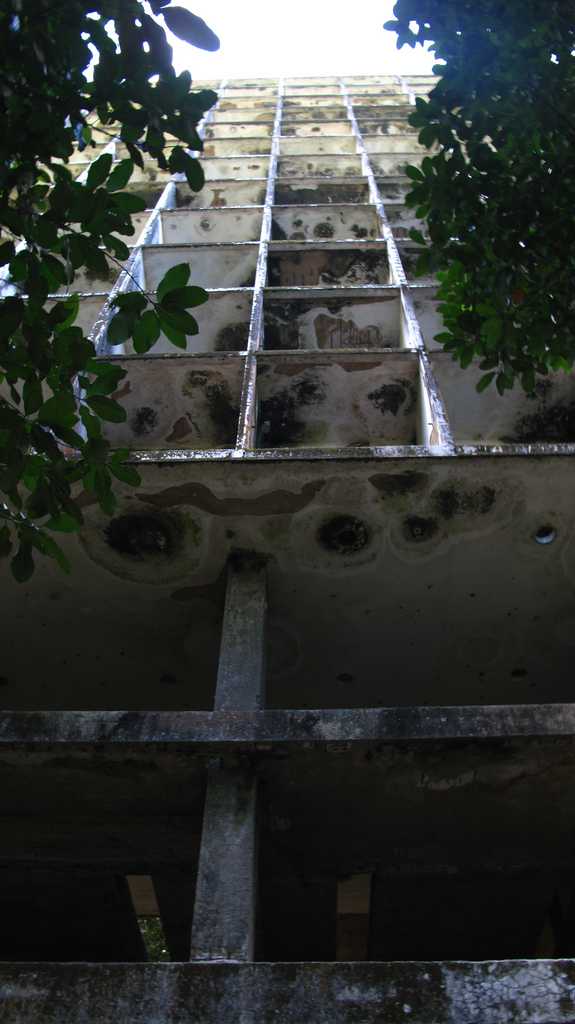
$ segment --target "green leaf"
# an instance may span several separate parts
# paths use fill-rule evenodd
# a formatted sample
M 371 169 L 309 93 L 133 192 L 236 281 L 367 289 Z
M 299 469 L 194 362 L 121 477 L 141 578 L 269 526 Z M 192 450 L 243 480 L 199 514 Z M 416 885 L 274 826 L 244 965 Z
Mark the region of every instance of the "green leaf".
M 190 44 L 208 51 L 214 51 L 219 49 L 220 43 L 219 39 L 203 20 L 184 8 L 173 6 L 161 9 L 167 26 L 177 37 Z
M 85 430 L 88 440 L 99 438 L 101 433 L 100 428 L 100 422 L 98 418 L 92 414 L 85 404 L 80 405 L 80 418 Z
M 101 395 L 85 398 L 85 402 L 93 412 L 102 419 L 111 422 L 118 423 L 125 422 L 126 418 L 126 410 L 119 403 L 112 399 Z
M 107 372 L 97 376 L 95 380 L 91 381 L 84 377 L 85 383 L 81 382 L 86 396 L 101 395 L 107 395 L 115 391 L 120 381 L 124 379 L 127 375 L 127 370 L 119 366 L 107 364 L 109 368 Z
M 0 561 L 5 559 L 11 553 L 13 545 L 10 534 L 9 526 L 5 525 L 0 528 Z
M 186 263 L 181 263 L 169 269 L 164 276 L 158 285 L 157 290 L 157 301 L 161 303 L 165 295 L 172 290 L 183 288 L 188 282 L 190 275 L 190 266 Z
M 409 233 L 410 239 L 421 245 L 426 245 L 426 241 L 422 233 L 418 229 L 412 228 Z
M 498 317 L 498 311 L 494 308 L 484 303 L 479 302 L 475 306 L 476 311 L 483 317 Z
M 481 334 L 489 348 L 495 348 L 501 338 L 503 326 L 503 320 L 491 318 L 485 321 L 481 328 Z
M 147 299 L 139 290 L 135 290 L 117 294 L 112 301 L 111 304 L 122 308 L 133 308 L 142 311 L 147 307 Z
M 68 417 L 76 412 L 76 400 L 73 394 L 64 391 L 60 391 L 55 395 L 46 401 L 42 407 L 38 414 L 38 422 L 46 424 L 68 423 Z
M 113 235 L 108 234 L 104 234 L 101 239 L 108 250 L 113 250 L 117 259 L 122 260 L 127 260 L 130 255 L 130 251 L 127 245 L 120 239 Z
M 199 331 L 197 321 L 188 313 L 184 310 L 176 306 L 166 306 L 162 305 L 157 307 L 157 312 L 163 328 L 167 327 L 172 329 L 185 335 L 196 335 Z
M 82 523 L 74 519 L 69 515 L 64 513 L 60 515 L 59 520 L 49 519 L 44 525 L 44 529 L 49 529 L 58 532 L 68 533 L 75 532 L 81 527 Z
M 196 307 L 208 301 L 210 295 L 203 288 L 196 286 L 190 286 L 182 288 L 177 288 L 165 293 L 162 303 L 163 306 L 180 306 L 184 308 Z
M 65 573 L 70 574 L 71 572 L 71 565 L 69 560 L 59 546 L 59 545 L 54 542 L 54 546 L 52 550 L 48 550 L 47 553 L 54 558 L 60 567 Z
M 524 373 L 521 378 L 521 385 L 523 389 L 526 393 L 530 393 L 534 390 L 535 384 L 535 369 L 533 368 L 528 371 Z
M 39 218 L 36 224 L 35 229 L 36 240 L 41 247 L 49 249 L 56 245 L 58 237 L 56 226 L 44 216 Z
M 99 505 L 102 511 L 109 517 L 113 515 L 117 506 L 117 502 L 112 492 L 110 484 L 110 475 L 107 469 L 102 466 L 97 466 L 94 472 L 94 488 L 98 497 Z
M 463 369 L 467 368 L 471 363 L 473 359 L 474 354 L 474 350 L 473 346 L 469 346 L 464 348 L 460 355 L 460 364 Z
M 420 169 L 414 166 L 408 165 L 405 170 L 406 175 L 411 179 L 417 181 L 424 181 L 424 176 Z
M 190 156 L 182 147 L 176 146 L 170 155 L 168 162 L 168 166 L 171 173 L 185 173 L 189 185 L 192 190 L 197 191 L 202 190 L 204 183 L 204 174 L 200 163 L 197 159 Z
M 129 193 L 119 192 L 114 193 L 114 199 L 116 204 L 122 212 L 129 214 L 143 212 L 146 208 L 146 201 L 139 196 Z
M 108 464 L 110 471 L 119 481 L 135 487 L 139 486 L 141 483 L 141 478 L 135 467 L 129 465 L 115 464 L 111 462 Z
M 139 323 L 132 335 L 132 343 L 134 350 L 137 354 L 144 354 L 150 350 L 157 342 L 161 333 L 161 324 L 157 313 L 153 310 L 147 310 L 142 315 Z
M 129 340 L 137 326 L 140 319 L 140 309 L 133 305 L 126 305 L 118 310 L 109 323 L 107 329 L 107 340 L 110 345 L 114 346 L 122 344 Z
M 18 549 L 12 559 L 10 565 L 11 571 L 14 578 L 19 584 L 25 582 L 32 576 L 35 567 L 32 555 L 32 545 L 28 539 L 21 538 Z
M 115 166 L 106 182 L 106 190 L 109 192 L 115 192 L 124 188 L 130 179 L 133 172 L 134 165 L 132 159 L 123 159 Z
M 424 146 L 430 148 L 435 144 L 437 135 L 436 126 L 432 124 L 427 124 L 419 134 L 419 143 Z
M 56 301 L 48 313 L 50 324 L 54 331 L 61 332 L 73 324 L 77 316 L 79 309 L 79 297 L 77 293 L 68 297 L 63 301 Z
M 494 371 L 486 374 L 482 376 L 476 386 L 477 393 L 483 392 L 488 386 L 496 375 Z
M 100 437 L 88 441 L 84 447 L 83 453 L 85 460 L 93 466 L 98 465 L 102 465 L 107 461 L 110 448 L 110 442 L 104 438 Z
M 22 395 L 24 403 L 24 409 L 27 415 L 31 415 L 39 410 L 43 403 L 43 395 L 42 388 L 39 378 L 32 374 L 24 383 L 22 391 Z
M 187 346 L 186 335 L 170 327 L 166 322 L 162 322 L 162 330 L 167 339 L 176 347 L 185 350 Z
M 106 153 L 97 158 L 90 166 L 86 181 L 86 186 L 92 190 L 98 187 L 105 181 L 110 171 L 112 164 L 112 154 Z

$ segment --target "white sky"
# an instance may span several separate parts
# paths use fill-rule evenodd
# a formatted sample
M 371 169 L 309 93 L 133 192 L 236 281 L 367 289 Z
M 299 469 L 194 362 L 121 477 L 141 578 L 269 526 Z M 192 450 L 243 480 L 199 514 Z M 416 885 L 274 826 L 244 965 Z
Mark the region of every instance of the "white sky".
M 421 47 L 396 49 L 396 35 L 383 30 L 383 23 L 393 17 L 393 0 L 354 0 L 351 5 L 323 0 L 289 0 L 284 5 L 272 0 L 219 0 L 215 3 L 204 0 L 172 0 L 179 6 L 184 6 L 203 19 L 220 38 L 220 50 L 210 54 L 170 37 L 174 50 L 174 64 L 178 72 L 187 67 L 195 79 L 327 76 L 331 75 L 430 74 L 435 58 Z

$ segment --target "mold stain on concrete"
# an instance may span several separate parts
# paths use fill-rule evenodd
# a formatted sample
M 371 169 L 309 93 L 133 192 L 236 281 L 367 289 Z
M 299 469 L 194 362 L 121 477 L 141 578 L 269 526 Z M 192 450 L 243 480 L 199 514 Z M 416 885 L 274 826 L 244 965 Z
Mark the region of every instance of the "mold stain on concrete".
M 181 534 L 181 525 L 172 517 L 164 515 L 140 513 L 120 516 L 111 521 L 105 531 L 107 543 L 115 551 L 134 560 L 158 563 L 169 562 L 178 548 Z
M 369 543 L 369 533 L 365 525 L 355 517 L 348 515 L 340 515 L 323 524 L 318 531 L 318 541 L 325 548 L 338 554 L 351 554 L 364 548 Z
M 130 422 L 131 429 L 134 435 L 141 436 L 152 433 L 156 425 L 158 417 L 156 411 L 150 407 L 143 406 L 136 410 Z
M 216 339 L 215 347 L 216 351 L 242 351 L 246 349 L 249 332 L 249 322 L 228 325 L 221 330 Z
M 429 478 L 427 473 L 411 470 L 400 473 L 376 474 L 368 478 L 373 487 L 380 493 L 383 499 L 393 500 L 425 491 Z
M 384 384 L 378 389 L 368 393 L 367 397 L 375 407 L 379 409 L 383 415 L 390 413 L 395 417 L 401 409 L 404 415 L 411 413 L 415 407 L 417 396 L 416 388 L 413 383 L 405 378 L 395 378 L 388 384 Z
M 439 527 L 435 519 L 426 517 L 410 516 L 403 521 L 402 528 L 403 537 L 410 543 L 419 544 L 433 539 L 438 533 Z
M 262 399 L 260 406 L 260 444 L 264 447 L 277 447 L 300 443 L 306 436 L 308 429 L 307 424 L 297 417 L 297 408 L 323 402 L 325 398 L 325 385 L 311 371 L 306 371 L 298 380 L 294 380 L 290 387 L 279 390 L 274 394 Z
M 433 496 L 433 503 L 436 513 L 446 520 L 451 520 L 455 516 L 462 515 L 474 517 L 483 516 L 491 512 L 496 502 L 496 491 L 491 487 L 486 485 L 475 491 L 460 490 L 453 486 L 436 490 Z
M 320 222 L 315 225 L 313 232 L 314 236 L 318 238 L 332 238 L 335 232 L 335 228 L 331 223 L 327 222 Z
M 570 443 L 575 442 L 575 403 L 562 403 L 558 402 L 548 405 L 542 403 L 534 410 L 521 415 L 516 419 L 512 433 L 501 438 L 502 443 L 524 444 L 535 443 Z
M 213 444 L 225 447 L 234 445 L 239 415 L 239 404 L 233 397 L 228 383 L 220 372 L 207 370 L 205 371 L 192 371 L 188 374 L 182 390 L 184 394 L 188 395 L 205 405 L 210 425 L 210 439 Z

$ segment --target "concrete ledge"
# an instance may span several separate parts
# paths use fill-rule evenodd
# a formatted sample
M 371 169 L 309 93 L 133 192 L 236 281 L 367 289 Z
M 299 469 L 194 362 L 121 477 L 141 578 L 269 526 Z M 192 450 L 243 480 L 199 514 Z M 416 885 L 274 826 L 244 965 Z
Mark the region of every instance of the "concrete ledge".
M 0 1023 L 5 1024 L 137 1024 L 300 1024 L 391 1024 L 398 1022 L 413 1024 L 564 1024 L 575 1021 L 575 963 L 571 960 L 510 961 L 493 962 L 221 964 L 0 964 Z
M 424 707 L 376 709 L 300 710 L 271 710 L 254 712 L 54 711 L 0 713 L 0 744 L 29 743 L 190 743 L 209 746 L 214 754 L 213 745 L 250 748 L 262 744 L 296 745 L 341 742 L 366 742 L 431 739 L 453 739 L 575 735 L 575 703 L 529 705 L 498 705 L 482 707 Z

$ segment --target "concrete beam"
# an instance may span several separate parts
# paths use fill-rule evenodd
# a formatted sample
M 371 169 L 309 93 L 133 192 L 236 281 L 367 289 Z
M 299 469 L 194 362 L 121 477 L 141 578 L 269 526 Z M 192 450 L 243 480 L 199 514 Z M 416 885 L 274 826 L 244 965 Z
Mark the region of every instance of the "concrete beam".
M 182 1024 L 278 1024 L 278 1007 L 282 1024 L 368 1024 L 453 1024 L 454 1020 L 485 1024 L 571 1024 L 575 1021 L 575 968 L 572 960 L 510 960 L 475 963 L 455 962 L 236 964 L 80 964 L 13 963 L 0 965 L 0 1023 L 9 1024 L 65 1024 L 79 1020 L 92 1024 L 109 1024 L 109 1020 L 121 1020 L 123 1024 L 163 1024 L 170 1019 Z
M 240 747 L 245 750 L 264 744 L 279 744 L 283 747 L 336 742 L 358 743 L 379 741 L 547 736 L 569 736 L 575 734 L 575 703 L 473 706 L 465 707 L 419 707 L 195 712 L 191 711 L 74 711 L 0 712 L 0 746 L 24 743 L 81 745 L 87 743 L 137 744 L 141 743 L 192 744 L 212 756 Z

